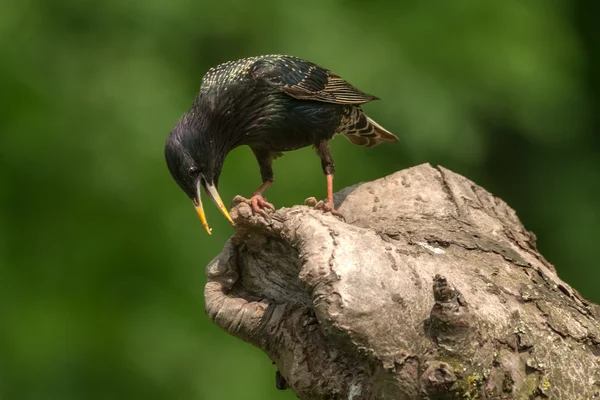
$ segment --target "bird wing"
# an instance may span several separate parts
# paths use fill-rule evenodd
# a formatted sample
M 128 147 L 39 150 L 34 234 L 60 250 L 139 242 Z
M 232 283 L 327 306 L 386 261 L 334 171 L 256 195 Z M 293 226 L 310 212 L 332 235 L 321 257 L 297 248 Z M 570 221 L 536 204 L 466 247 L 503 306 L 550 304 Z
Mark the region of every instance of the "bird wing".
M 292 56 L 273 56 L 258 60 L 255 64 L 253 73 L 255 78 L 262 79 L 272 85 L 277 87 L 285 93 L 295 98 L 303 100 L 312 100 L 340 104 L 363 104 L 379 98 L 361 91 L 334 73 L 313 63 Z

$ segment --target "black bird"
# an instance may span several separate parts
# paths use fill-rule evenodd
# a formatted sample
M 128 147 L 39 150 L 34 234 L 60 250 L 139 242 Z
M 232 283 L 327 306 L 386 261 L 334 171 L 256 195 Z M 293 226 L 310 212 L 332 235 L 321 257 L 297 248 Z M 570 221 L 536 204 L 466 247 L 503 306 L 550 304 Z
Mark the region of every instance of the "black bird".
M 333 187 L 334 164 L 328 141 L 336 134 L 343 134 L 355 145 L 371 147 L 384 142 L 398 142 L 397 137 L 366 116 L 359 105 L 378 99 L 361 91 L 330 71 L 300 58 L 283 55 L 264 55 L 227 62 L 210 69 L 203 78 L 200 90 L 188 112 L 184 114 L 168 136 L 165 151 L 166 162 L 175 181 L 192 200 L 204 227 L 210 235 L 200 197 L 202 187 L 228 220 L 233 223 L 217 191 L 218 181 L 226 155 L 236 147 L 246 145 L 251 148 L 258 162 L 263 183 L 253 194 L 250 201 L 255 212 L 274 208 L 264 200 L 262 193 L 273 183 L 272 161 L 284 152 L 314 145 L 327 178 L 327 199 L 324 209 L 334 212 Z

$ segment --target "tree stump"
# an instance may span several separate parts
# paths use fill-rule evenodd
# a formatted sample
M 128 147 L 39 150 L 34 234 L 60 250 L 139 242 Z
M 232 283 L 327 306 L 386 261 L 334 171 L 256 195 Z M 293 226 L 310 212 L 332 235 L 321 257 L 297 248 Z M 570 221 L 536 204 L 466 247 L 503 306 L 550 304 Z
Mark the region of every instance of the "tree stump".
M 231 211 L 237 231 L 207 268 L 208 281 L 205 288 L 206 311 L 212 320 L 228 332 L 262 349 L 278 367 L 277 388 L 290 388 L 302 399 L 553 399 L 576 400 L 600 399 L 600 307 L 585 300 L 558 277 L 554 268 L 536 249 L 534 234 L 527 231 L 509 206 L 469 180 L 446 169 L 423 164 L 374 181 L 346 188 L 335 194 L 335 201 L 347 221 L 305 206 L 280 209 L 266 216 L 254 215 L 247 203 L 239 202 Z

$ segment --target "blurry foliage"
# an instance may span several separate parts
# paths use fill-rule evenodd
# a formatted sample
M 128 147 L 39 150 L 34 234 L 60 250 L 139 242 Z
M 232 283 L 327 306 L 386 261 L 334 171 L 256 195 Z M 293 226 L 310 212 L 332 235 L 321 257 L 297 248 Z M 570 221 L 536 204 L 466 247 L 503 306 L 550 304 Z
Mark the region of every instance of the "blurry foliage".
M 274 390 L 274 367 L 260 351 L 230 337 L 210 323 L 203 310 L 204 266 L 216 255 L 233 230 L 213 206 L 206 209 L 215 234 L 206 236 L 189 201 L 170 178 L 162 157 L 166 134 L 190 105 L 204 71 L 218 63 L 251 55 L 281 53 L 301 56 L 332 69 L 362 89 L 384 99 L 365 107 L 370 115 L 401 138 L 401 144 L 361 150 L 340 137 L 333 142 L 337 188 L 373 179 L 422 162 L 443 165 L 476 181 L 514 207 L 528 228 L 538 234 L 540 251 L 558 268 L 560 276 L 590 299 L 600 303 L 600 268 L 593 252 L 600 233 L 599 66 L 595 20 L 597 2 L 583 0 L 439 1 L 274 1 L 110 0 L 102 2 L 76 0 L 0 0 L 0 272 L 0 399 L 292 399 L 294 394 Z M 276 183 L 267 195 L 277 206 L 290 206 L 311 195 L 324 196 L 324 180 L 314 151 L 304 148 L 275 162 Z M 223 199 L 250 193 L 261 182 L 251 151 L 242 147 L 230 153 L 220 182 Z

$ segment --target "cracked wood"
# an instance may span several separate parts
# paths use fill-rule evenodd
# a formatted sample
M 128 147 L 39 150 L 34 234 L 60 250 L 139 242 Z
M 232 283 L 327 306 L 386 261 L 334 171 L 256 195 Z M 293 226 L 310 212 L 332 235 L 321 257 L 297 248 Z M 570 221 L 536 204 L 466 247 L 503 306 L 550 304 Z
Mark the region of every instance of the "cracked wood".
M 226 331 L 262 349 L 278 367 L 277 388 L 293 390 L 302 399 L 562 399 L 567 400 L 600 398 L 600 308 L 582 298 L 576 291 L 558 277 L 553 266 L 535 249 L 535 235 L 525 229 L 509 206 L 469 180 L 446 169 L 423 164 L 371 182 L 343 189 L 334 196 L 347 222 L 304 206 L 280 209 L 266 217 L 254 215 L 247 204 L 239 203 L 230 212 L 236 223 L 236 233 L 207 268 L 208 281 L 205 288 L 206 310 L 211 319 Z

